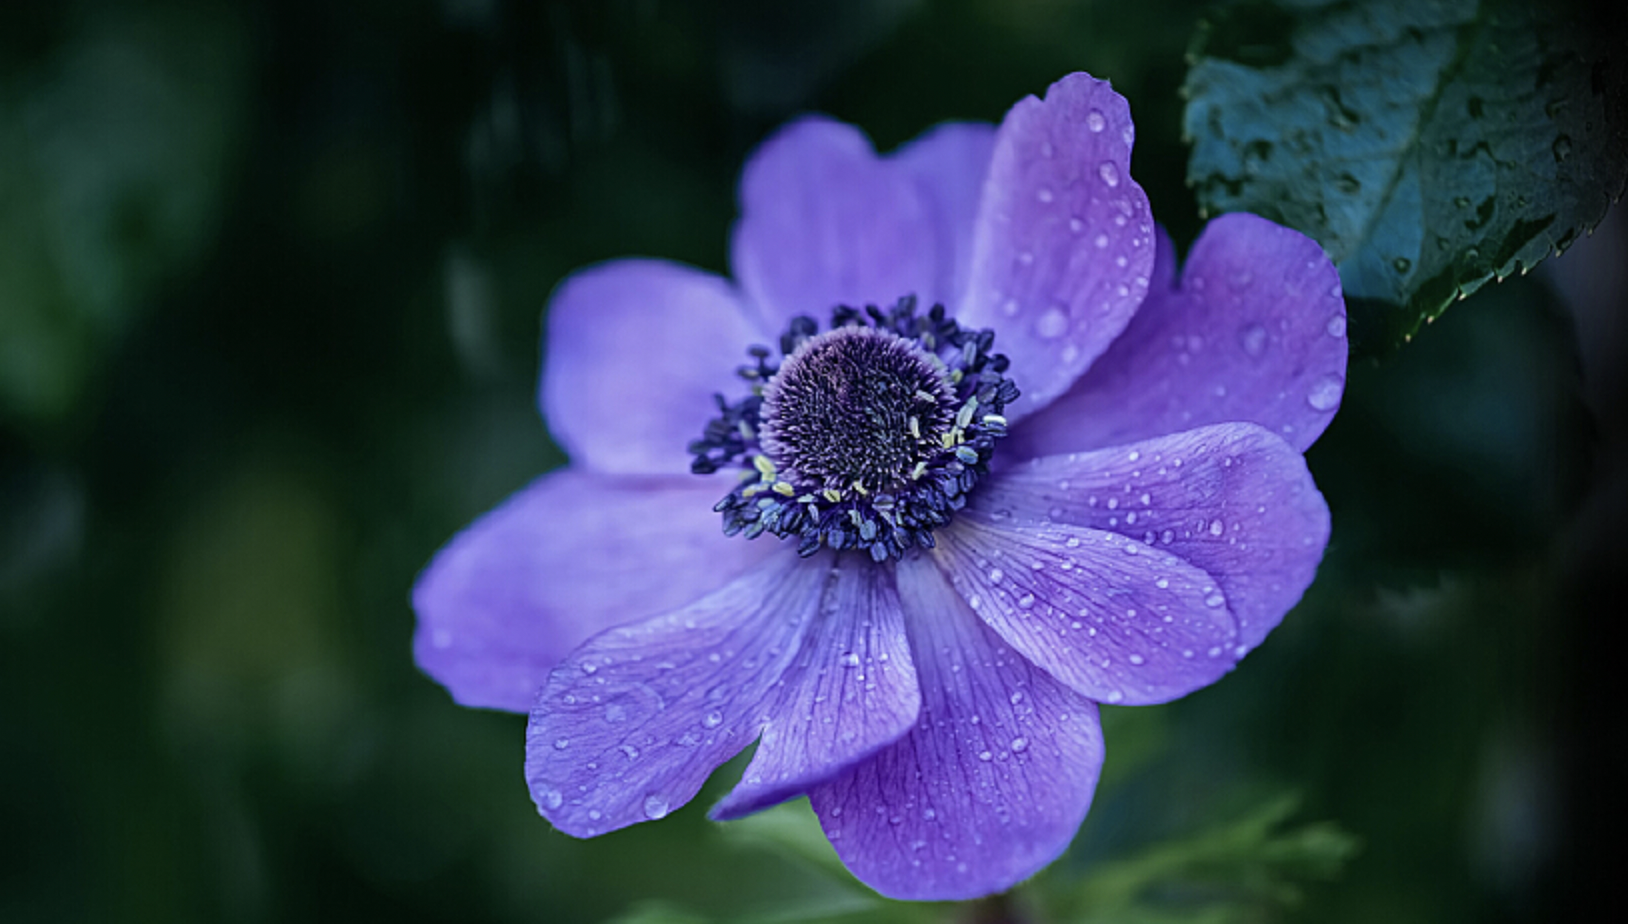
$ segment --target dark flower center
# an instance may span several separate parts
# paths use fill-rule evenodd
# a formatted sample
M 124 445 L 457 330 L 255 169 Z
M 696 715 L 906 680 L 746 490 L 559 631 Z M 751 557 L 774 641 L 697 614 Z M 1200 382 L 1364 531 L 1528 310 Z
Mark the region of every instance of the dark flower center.
M 779 355 L 761 346 L 749 351 L 755 362 L 738 370 L 752 392 L 735 403 L 717 395 L 720 414 L 690 448 L 693 472 L 710 473 L 729 466 L 739 468 L 742 480 L 717 505 L 727 534 L 798 536 L 798 552 L 807 557 L 822 547 L 863 549 L 877 561 L 899 557 L 908 547 L 932 547 L 932 530 L 947 523 L 988 467 L 995 440 L 1005 435 L 1004 408 L 1019 392 L 1005 376 L 1007 357 L 992 353 L 993 331 L 961 329 L 939 305 L 918 317 L 915 299 L 907 296 L 889 310 L 837 307 L 826 333 L 807 317 L 796 318 L 780 339 Z
M 908 485 L 910 474 L 928 463 L 941 450 L 941 438 L 953 425 L 953 393 L 942 364 L 908 340 L 881 329 L 849 325 L 806 339 L 764 388 L 760 435 L 763 449 L 786 481 L 860 493 L 895 491 Z

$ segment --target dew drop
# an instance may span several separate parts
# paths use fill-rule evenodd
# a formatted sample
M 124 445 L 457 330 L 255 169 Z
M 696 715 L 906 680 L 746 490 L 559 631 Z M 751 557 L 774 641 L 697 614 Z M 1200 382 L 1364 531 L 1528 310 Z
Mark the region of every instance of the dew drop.
M 1404 257 L 1397 257 L 1392 262 L 1392 266 L 1398 274 L 1405 274 L 1412 268 L 1412 261 Z
M 1013 706 L 1020 704 L 1024 698 L 1024 694 L 1020 691 L 1015 691 L 1009 696 L 1009 701 Z
M 1042 203 L 1051 203 L 1054 199 L 1054 195 L 1051 189 L 1042 186 L 1036 193 L 1037 200 Z
M 1106 233 L 1099 233 L 1094 239 L 1094 245 L 1099 249 L 1106 249 L 1110 243 L 1110 239 Z
M 1110 703 L 1118 703 L 1122 701 L 1124 697 L 1123 692 L 1116 690 L 1109 692 L 1106 697 L 1106 701 Z
M 1039 336 L 1046 339 L 1054 339 L 1063 335 L 1068 330 L 1068 319 L 1065 313 L 1057 307 L 1053 307 L 1046 310 L 1037 320 L 1034 325 L 1035 333 Z
M 1211 522 L 1209 526 L 1209 531 L 1212 536 L 1220 537 L 1224 531 L 1224 524 L 1219 518 Z
M 554 740 L 554 747 L 558 750 L 565 750 L 570 744 L 569 739 L 562 737 Z
M 1103 131 L 1106 126 L 1106 120 L 1102 112 L 1093 108 L 1087 115 L 1086 120 L 1086 124 L 1089 130 L 1095 133 Z
M 1026 593 L 1018 599 L 1017 604 L 1020 608 L 1027 609 L 1031 608 L 1035 602 L 1035 595 Z
M 1069 227 L 1071 232 L 1075 234 L 1079 234 L 1083 232 L 1084 228 L 1084 223 L 1077 217 L 1069 218 Z
M 1013 299 L 1008 299 L 1003 304 L 1001 308 L 1003 314 L 1008 317 L 1013 317 L 1019 313 L 1019 305 L 1017 301 Z
M 993 753 L 987 750 L 983 750 L 977 756 L 980 761 L 987 762 L 993 759 Z
M 1110 187 L 1118 187 L 1120 180 L 1119 171 L 1115 164 L 1109 161 L 1105 161 L 1100 164 L 1098 171 L 1099 176 L 1103 183 Z
M 643 810 L 647 819 L 658 820 L 665 817 L 669 811 L 669 802 L 665 797 L 655 794 L 650 794 L 645 797 L 643 804 Z
M 1019 753 L 1023 751 L 1027 748 L 1029 743 L 1027 739 L 1023 737 L 1016 737 L 1010 743 L 1010 749 L 1015 753 Z
M 1337 338 L 1341 338 L 1345 337 L 1347 330 L 1347 320 L 1343 314 L 1337 314 L 1330 318 L 1326 326 L 1326 330 L 1329 336 Z
M 1217 592 L 1209 595 L 1204 601 L 1206 605 L 1211 608 L 1217 608 L 1223 605 L 1224 601 L 1224 597 L 1221 593 Z
M 1342 379 L 1338 375 L 1328 374 L 1314 382 L 1306 397 L 1307 404 L 1316 411 L 1324 412 L 1332 410 L 1339 404 L 1344 384 Z
M 857 668 L 861 662 L 860 656 L 855 652 L 850 651 L 843 654 L 840 660 L 841 664 L 847 668 Z
M 552 788 L 544 788 L 540 790 L 539 795 L 544 807 L 550 810 L 559 809 L 563 802 L 563 796 L 559 791 Z
M 1266 348 L 1268 335 L 1266 329 L 1258 323 L 1251 323 L 1240 329 L 1239 336 L 1240 346 L 1249 357 L 1256 358 L 1262 356 Z
M 718 727 L 724 719 L 719 711 L 712 711 L 704 716 L 701 723 L 705 727 L 709 729 Z
M 991 570 L 988 574 L 989 582 L 999 584 L 1005 576 L 1003 570 L 996 568 Z
M 1127 658 L 1131 664 L 1137 666 L 1141 666 L 1145 663 L 1145 659 L 1140 654 L 1132 654 Z

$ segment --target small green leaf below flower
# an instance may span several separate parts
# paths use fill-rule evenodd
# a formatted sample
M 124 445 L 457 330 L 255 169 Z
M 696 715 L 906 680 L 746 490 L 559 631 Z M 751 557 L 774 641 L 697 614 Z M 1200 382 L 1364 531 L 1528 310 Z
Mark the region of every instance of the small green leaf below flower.
M 1298 809 L 1299 798 L 1286 794 L 1264 802 L 1241 817 L 1147 849 L 1127 859 L 1103 863 L 1087 870 L 1083 878 L 1069 882 L 1050 875 L 1042 877 L 1037 889 L 1050 900 L 1047 920 L 1080 924 L 1193 924 L 1230 924 L 1271 918 L 1271 911 L 1295 905 L 1302 899 L 1300 881 L 1334 879 L 1360 847 L 1356 838 L 1331 822 L 1312 823 L 1289 829 L 1282 827 Z
M 1350 310 L 1353 347 L 1370 354 L 1409 339 L 1418 326 L 1490 280 L 1525 271 L 1594 227 L 1628 183 L 1628 62 L 1621 47 L 1590 47 L 1590 31 L 1539 0 L 1374 0 L 1358 3 L 1324 0 L 1253 0 L 1215 10 L 1194 37 L 1183 131 L 1193 145 L 1187 176 L 1205 213 L 1249 211 L 1293 227 L 1316 239 L 1338 265 Z

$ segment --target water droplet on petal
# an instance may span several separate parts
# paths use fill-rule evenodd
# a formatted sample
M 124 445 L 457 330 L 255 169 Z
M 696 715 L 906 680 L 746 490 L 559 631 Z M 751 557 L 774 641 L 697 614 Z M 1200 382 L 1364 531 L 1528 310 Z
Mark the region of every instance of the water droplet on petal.
M 1205 603 L 1208 607 L 1215 608 L 1222 606 L 1225 601 L 1223 595 L 1218 592 L 1211 594 L 1205 598 Z
M 980 761 L 987 762 L 993 759 L 993 753 L 987 750 L 983 750 L 977 756 Z
M 1212 536 L 1220 537 L 1224 531 L 1224 524 L 1219 518 L 1210 523 L 1209 527 L 1209 531 Z
M 1014 752 L 1022 752 L 1027 748 L 1029 743 L 1027 739 L 1023 737 L 1016 737 L 1010 743 L 1010 749 Z
M 667 815 L 669 811 L 669 802 L 665 797 L 655 794 L 650 794 L 645 797 L 643 804 L 643 810 L 646 817 L 651 820 L 659 820 Z
M 1102 112 L 1096 109 L 1091 109 L 1087 115 L 1086 120 L 1086 124 L 1089 130 L 1093 132 L 1102 132 L 1106 126 L 1106 120 Z
M 1105 233 L 1099 233 L 1094 240 L 1094 245 L 1099 249 L 1106 249 L 1110 242 L 1108 235 Z
M 1145 663 L 1145 659 L 1140 654 L 1132 654 L 1127 658 L 1131 664 L 1137 666 L 1141 666 Z
M 1240 345 L 1246 354 L 1253 358 L 1258 358 L 1264 353 L 1267 343 L 1268 335 L 1266 329 L 1258 323 L 1251 323 L 1240 329 L 1239 336 Z
M 861 662 L 860 656 L 856 653 L 851 651 L 843 654 L 840 659 L 843 666 L 849 668 L 857 668 Z
M 1065 313 L 1057 307 L 1053 307 L 1046 310 L 1035 322 L 1035 333 L 1039 336 L 1046 339 L 1054 339 L 1062 335 L 1067 331 L 1069 322 Z
M 1037 200 L 1042 203 L 1049 203 L 1053 201 L 1054 197 L 1052 190 L 1046 187 L 1041 187 L 1036 194 Z
M 1313 384 L 1306 397 L 1307 404 L 1315 410 L 1322 412 L 1330 411 L 1338 405 L 1343 391 L 1344 382 L 1338 375 L 1329 374 L 1320 378 Z
M 554 741 L 554 747 L 558 750 L 563 750 L 567 748 L 570 743 L 568 738 L 561 737 Z
M 1110 187 L 1118 187 L 1120 180 L 1119 172 L 1116 165 L 1109 161 L 1104 161 L 1099 165 L 1098 172 L 1099 176 L 1103 183 Z
M 1347 320 L 1343 314 L 1336 314 L 1327 321 L 1326 330 L 1328 335 L 1337 338 L 1342 338 L 1346 336 L 1347 328 Z
M 540 790 L 539 795 L 541 801 L 544 807 L 550 810 L 558 809 L 563 804 L 563 796 L 559 791 L 552 788 L 546 787 Z

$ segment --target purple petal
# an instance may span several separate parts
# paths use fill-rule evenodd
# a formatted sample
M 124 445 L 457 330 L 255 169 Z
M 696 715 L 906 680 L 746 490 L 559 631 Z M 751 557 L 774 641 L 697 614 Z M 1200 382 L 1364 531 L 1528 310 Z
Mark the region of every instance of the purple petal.
M 1005 518 L 1008 522 L 1064 524 L 1108 531 L 1138 540 L 1149 552 L 1167 552 L 1210 575 L 1237 623 L 1239 647 L 1228 657 L 1239 657 L 1262 642 L 1311 583 L 1329 538 L 1329 513 L 1298 451 L 1280 438 L 1251 423 L 1215 425 L 1111 449 L 1037 459 L 1004 472 L 981 487 L 969 506 L 974 518 Z
M 896 899 L 957 901 L 1001 891 L 1038 871 L 1064 851 L 1087 813 L 1105 753 L 1096 707 L 1011 651 L 973 615 L 928 562 L 917 560 L 898 565 L 899 588 L 921 678 L 923 702 L 920 720 L 909 734 L 845 775 L 811 790 L 810 799 L 828 836 L 850 871 L 877 891 Z
M 972 243 L 976 217 L 995 141 L 995 127 L 984 123 L 957 122 L 938 125 L 889 157 L 918 182 L 939 238 L 939 277 L 935 290 L 922 294 L 925 302 L 955 305 L 964 292 L 971 265 Z
M 748 574 L 692 605 L 644 622 L 609 630 L 586 642 L 556 667 L 534 704 L 527 732 L 526 776 L 538 810 L 563 832 L 583 838 L 662 816 L 688 802 L 715 768 L 752 743 L 765 723 L 781 677 L 798 652 L 805 633 L 820 611 L 821 589 L 829 570 L 829 559 L 803 560 L 784 549 Z
M 1069 687 L 1094 700 L 1132 705 L 1166 702 L 1213 683 L 1236 663 L 1237 628 L 1213 577 L 1170 554 L 1112 532 L 969 510 L 941 535 L 933 558 L 968 604 L 1009 644 Z
M 808 315 L 823 323 L 837 304 L 890 306 L 904 295 L 930 293 L 938 277 L 936 230 L 918 188 L 906 172 L 876 156 L 867 138 L 853 127 L 822 118 L 805 118 L 782 129 L 760 147 L 745 167 L 741 183 L 742 215 L 734 231 L 732 254 L 733 273 L 763 313 L 764 327 L 777 331 L 793 316 Z
M 1347 362 L 1346 315 L 1336 270 L 1316 243 L 1298 233 L 1247 213 L 1234 213 L 1212 221 L 1195 244 L 1184 269 L 1181 286 L 1156 284 L 1125 332 L 1066 394 L 1021 425 L 1003 451 L 1030 457 L 1116 445 L 1212 423 L 1250 420 L 1278 433 L 1298 449 L 1308 448 L 1332 420 L 1343 390 Z
M 800 794 L 902 736 L 916 720 L 921 698 L 891 569 L 857 559 L 832 568 L 823 592 L 822 617 L 808 635 L 796 659 L 782 681 L 783 690 L 741 784 L 709 813 L 717 820 L 736 818 Z
M 610 473 L 687 474 L 691 457 L 685 450 L 717 412 L 712 395 L 721 392 L 732 397 L 745 387 L 733 372 L 747 361 L 746 347 L 767 340 L 745 313 L 727 280 L 677 264 L 641 259 L 610 262 L 578 272 L 563 282 L 552 297 L 548 317 L 548 338 L 539 398 L 552 433 L 577 466 Z
M 1145 295 L 1153 262 L 1153 230 L 1146 195 L 1130 176 L 1129 165 L 1133 131 L 1127 104 L 1107 83 L 1076 73 L 1052 85 L 1044 101 L 1029 97 L 1014 105 L 999 130 L 977 221 L 969 285 L 956 318 L 963 324 L 996 329 L 995 349 L 1012 359 L 1012 377 L 1024 394 L 1005 413 L 1013 421 L 1043 406 L 1062 393 L 1120 333 Z
M 413 645 L 417 663 L 464 705 L 526 711 L 556 663 L 586 638 L 611 626 L 640 619 L 700 599 L 777 549 L 772 542 L 748 542 L 722 535 L 718 515 L 711 510 L 722 490 L 704 478 L 628 480 L 564 469 L 541 477 L 463 530 L 437 554 L 416 582 L 412 600 L 419 619 Z

